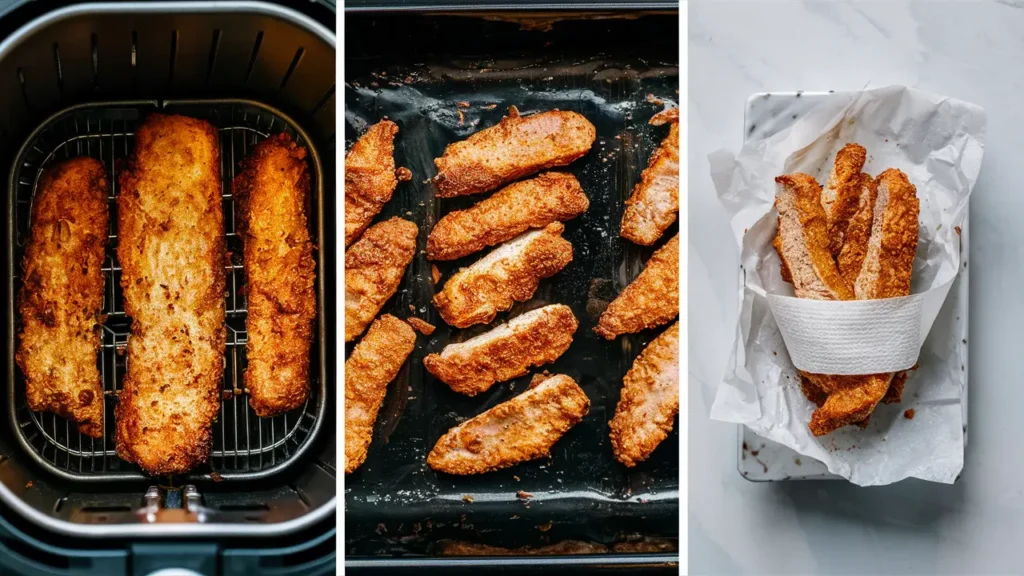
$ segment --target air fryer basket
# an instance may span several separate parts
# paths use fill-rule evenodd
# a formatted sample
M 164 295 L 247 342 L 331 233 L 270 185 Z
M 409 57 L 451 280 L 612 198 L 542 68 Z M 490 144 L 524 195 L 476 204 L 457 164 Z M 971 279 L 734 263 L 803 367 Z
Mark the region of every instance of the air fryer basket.
M 5 425 L 0 433 L 0 504 L 50 531 L 79 536 L 211 536 L 269 535 L 296 532 L 332 514 L 335 506 L 335 474 L 332 397 L 333 306 L 324 296 L 333 289 L 334 230 L 322 222 L 334 209 L 334 34 L 315 20 L 286 7 L 258 2 L 136 2 L 79 4 L 49 12 L 24 25 L 0 43 L 0 100 L 8 105 L 0 114 L 0 160 L 10 178 L 8 196 L 7 368 Z M 107 435 L 95 441 L 81 435 L 61 417 L 29 411 L 24 404 L 23 380 L 13 362 L 17 325 L 15 297 L 31 199 L 40 170 L 57 159 L 84 154 L 100 159 L 111 174 L 111 202 L 117 193 L 116 176 L 133 146 L 134 128 L 150 112 L 161 110 L 206 118 L 220 130 L 226 235 L 233 260 L 228 266 L 226 369 L 221 413 L 214 425 L 214 449 L 209 462 L 187 476 L 149 479 L 134 466 L 118 460 L 113 450 L 113 407 L 125 366 L 122 351 L 130 324 L 123 312 L 114 250 L 108 252 L 101 364 L 107 401 Z M 245 309 L 239 242 L 234 236 L 233 200 L 228 185 L 240 159 L 262 138 L 284 130 L 308 149 L 313 191 L 310 216 L 317 257 L 318 330 L 313 355 L 312 393 L 306 406 L 286 415 L 261 420 L 251 411 L 239 377 L 244 369 Z M 111 247 L 116 244 L 116 229 L 111 228 Z

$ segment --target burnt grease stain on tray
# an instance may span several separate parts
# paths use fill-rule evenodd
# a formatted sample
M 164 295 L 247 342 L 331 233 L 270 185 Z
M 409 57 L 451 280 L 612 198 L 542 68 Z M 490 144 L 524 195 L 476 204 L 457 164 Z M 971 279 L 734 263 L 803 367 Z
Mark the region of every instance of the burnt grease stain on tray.
M 462 17 L 347 16 L 347 63 L 345 85 L 346 150 L 369 125 L 386 117 L 400 125 L 395 142 L 396 165 L 412 170 L 412 180 L 401 183 L 375 222 L 398 215 L 419 224 L 418 251 L 398 291 L 382 310 L 403 318 L 416 316 L 438 327 L 431 336 L 419 336 L 415 350 L 388 389 L 365 464 L 345 480 L 346 553 L 350 556 L 433 554 L 440 539 L 458 539 L 508 547 L 550 543 L 571 539 L 611 544 L 628 534 L 675 538 L 678 524 L 678 419 L 673 432 L 647 461 L 630 470 L 614 460 L 608 434 L 624 375 L 637 355 L 664 327 L 606 342 L 592 332 L 601 311 L 641 270 L 653 251 L 678 232 L 674 224 L 653 248 L 636 246 L 617 235 L 625 202 L 667 129 L 646 124 L 655 113 L 678 102 L 677 23 L 675 16 L 646 16 L 635 19 L 559 22 L 548 32 L 524 31 L 514 24 Z M 437 173 L 433 162 L 447 145 L 498 123 L 512 104 L 524 115 L 554 109 L 579 112 L 598 128 L 591 152 L 562 170 L 575 174 L 591 202 L 588 212 L 566 223 L 565 237 L 574 245 L 573 261 L 554 277 L 543 280 L 533 298 L 498 316 L 493 324 L 461 330 L 446 326 L 430 302 L 433 296 L 454 273 L 488 253 L 490 248 L 453 262 L 435 262 L 442 276 L 435 287 L 425 249 L 427 234 L 445 213 L 471 206 L 493 193 L 441 200 L 428 180 Z M 591 401 L 590 413 L 554 445 L 550 457 L 483 475 L 458 477 L 429 470 L 425 458 L 439 437 L 451 427 L 525 391 L 533 374 L 544 371 L 569 375 L 579 383 Z M 522 312 L 551 303 L 569 304 L 580 323 L 571 348 L 555 362 L 471 398 L 453 392 L 424 369 L 422 358 L 451 342 L 462 341 Z M 529 499 L 516 498 L 519 490 L 533 494 Z

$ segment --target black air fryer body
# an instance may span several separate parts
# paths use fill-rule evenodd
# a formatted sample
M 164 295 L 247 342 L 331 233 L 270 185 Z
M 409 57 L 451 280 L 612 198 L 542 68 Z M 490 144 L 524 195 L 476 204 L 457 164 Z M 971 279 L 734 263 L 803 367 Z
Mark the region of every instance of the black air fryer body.
M 0 421 L 0 575 L 125 574 L 201 574 L 333 574 L 335 570 L 335 484 L 334 344 L 335 76 L 335 9 L 333 1 L 117 2 L 0 1 L 0 169 L 6 185 L 5 255 L 5 370 Z M 24 382 L 13 361 L 18 326 L 15 297 L 20 286 L 20 265 L 35 179 L 50 162 L 85 153 L 102 161 L 112 177 L 111 205 L 117 193 L 116 175 L 133 146 L 135 126 L 155 110 L 207 118 L 220 130 L 227 244 L 235 243 L 229 185 L 233 170 L 256 141 L 285 130 L 308 149 L 313 189 L 311 225 L 315 234 L 319 314 L 311 368 L 311 399 L 304 408 L 272 419 L 256 418 L 238 381 L 245 364 L 245 302 L 240 261 L 228 262 L 228 343 L 222 411 L 214 425 L 214 450 L 208 463 L 184 477 L 150 478 L 115 457 L 112 439 L 113 410 L 124 369 L 122 350 L 130 323 L 119 301 L 119 265 L 109 249 L 101 363 L 106 395 L 107 436 L 91 442 L 58 416 L 30 412 L 24 404 Z

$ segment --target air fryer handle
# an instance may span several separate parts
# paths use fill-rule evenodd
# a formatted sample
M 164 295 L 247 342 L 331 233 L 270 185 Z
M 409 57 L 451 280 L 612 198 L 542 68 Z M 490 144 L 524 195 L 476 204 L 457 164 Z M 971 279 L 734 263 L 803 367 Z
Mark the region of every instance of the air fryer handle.
M 140 576 L 217 576 L 217 561 L 219 550 L 217 544 L 191 543 L 139 543 L 131 545 L 131 561 L 133 569 L 132 574 Z

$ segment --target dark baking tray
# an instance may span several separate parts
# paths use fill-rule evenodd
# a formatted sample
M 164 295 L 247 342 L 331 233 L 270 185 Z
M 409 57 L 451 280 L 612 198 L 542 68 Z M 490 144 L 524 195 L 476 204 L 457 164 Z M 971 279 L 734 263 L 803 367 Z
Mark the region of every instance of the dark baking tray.
M 606 426 L 618 401 L 622 378 L 636 356 L 661 329 L 606 342 L 591 332 L 604 305 L 638 274 L 654 248 L 641 248 L 617 237 L 624 202 L 668 128 L 648 126 L 647 120 L 665 105 L 674 106 L 678 98 L 678 16 L 629 14 L 615 19 L 576 19 L 554 22 L 548 30 L 524 29 L 519 23 L 476 17 L 412 15 L 348 14 L 346 22 L 345 135 L 347 147 L 371 124 L 386 116 L 399 124 L 395 161 L 413 172 L 413 180 L 401 184 L 377 221 L 396 215 L 420 224 L 419 251 L 395 297 L 383 310 L 401 317 L 418 316 L 439 327 L 431 337 L 420 337 L 417 347 L 388 391 L 365 465 L 346 478 L 346 555 L 349 568 L 428 566 L 445 538 L 507 547 L 538 546 L 570 539 L 612 544 L 633 535 L 673 539 L 678 536 L 678 437 L 675 432 L 641 465 L 629 471 L 613 458 Z M 424 370 L 421 359 L 454 339 L 461 340 L 487 329 L 449 330 L 430 303 L 435 290 L 424 251 L 427 233 L 444 213 L 471 205 L 485 196 L 438 201 L 433 186 L 423 182 L 435 174 L 433 162 L 448 144 L 499 121 L 513 103 L 523 114 L 555 108 L 580 112 L 597 126 L 598 136 L 591 153 L 566 168 L 578 177 L 592 203 L 587 214 L 567 223 L 565 235 L 574 245 L 574 261 L 553 278 L 543 281 L 533 299 L 498 317 L 499 321 L 541 305 L 558 301 L 571 306 L 581 323 L 568 353 L 544 369 L 576 378 L 592 402 L 590 414 L 555 445 L 550 458 L 483 475 L 459 478 L 431 471 L 424 457 L 445 430 L 525 390 L 529 377 L 498 385 L 473 399 L 454 393 Z M 574 557 L 592 567 L 622 564 L 674 567 L 674 554 L 623 556 Z M 438 264 L 444 283 L 456 269 L 482 256 L 477 254 L 455 262 Z M 548 562 L 525 558 L 502 561 L 518 566 Z M 448 568 L 471 567 L 474 562 L 443 560 Z M 533 494 L 533 499 L 516 498 L 519 489 Z M 659 244 L 676 233 L 674 226 Z

